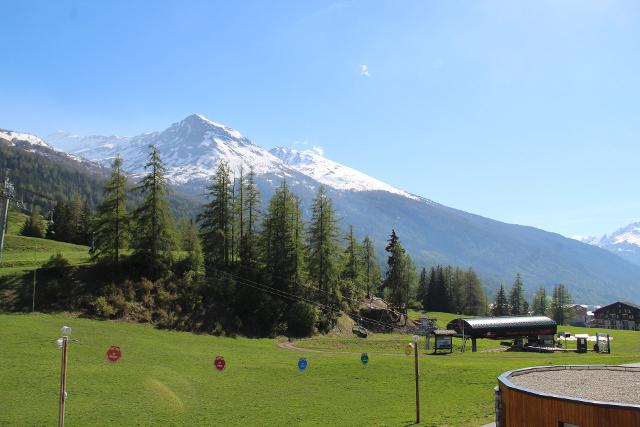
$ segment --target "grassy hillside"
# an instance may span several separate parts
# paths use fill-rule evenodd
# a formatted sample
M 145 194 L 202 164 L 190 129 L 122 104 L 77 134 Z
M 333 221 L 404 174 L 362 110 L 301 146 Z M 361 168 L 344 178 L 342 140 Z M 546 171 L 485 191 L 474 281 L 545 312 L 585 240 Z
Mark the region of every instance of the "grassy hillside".
M 55 241 L 46 239 L 42 239 L 20 236 L 19 233 L 20 229 L 24 223 L 26 216 L 18 212 L 12 211 L 9 216 L 8 229 L 5 239 L 5 248 L 2 261 L 2 268 L 0 268 L 0 276 L 18 273 L 35 269 L 39 267 L 53 255 L 59 252 L 73 265 L 77 265 L 85 263 L 89 261 L 88 247 Z
M 155 330 L 149 326 L 112 321 L 95 321 L 56 315 L 0 314 L 1 351 L 3 364 L 0 422 L 2 426 L 53 425 L 57 422 L 57 400 L 60 351 L 54 343 L 63 324 L 73 328 L 69 359 L 67 425 L 402 425 L 412 424 L 414 415 L 413 359 L 401 351 L 408 337 L 396 335 L 377 335 L 370 339 L 333 338 L 330 344 L 320 337 L 293 343 L 302 346 L 312 346 L 332 352 L 312 353 L 278 348 L 276 339 L 231 339 Z M 613 355 L 543 355 L 524 353 L 455 353 L 449 356 L 427 356 L 421 359 L 421 389 L 423 424 L 474 426 L 491 421 L 493 416 L 493 390 L 497 376 L 505 370 L 534 365 L 576 363 L 619 363 L 639 361 L 640 335 L 636 332 L 614 330 Z M 122 347 L 123 357 L 115 366 L 105 362 L 105 352 L 111 344 Z M 220 374 L 211 365 L 218 354 L 227 360 L 227 369 Z M 295 361 L 303 355 L 309 360 L 307 372 L 298 372 Z M 370 361 L 366 368 L 360 364 L 359 353 L 369 351 Z M 583 328 L 568 328 L 581 333 Z M 398 348 L 388 348 L 392 341 Z

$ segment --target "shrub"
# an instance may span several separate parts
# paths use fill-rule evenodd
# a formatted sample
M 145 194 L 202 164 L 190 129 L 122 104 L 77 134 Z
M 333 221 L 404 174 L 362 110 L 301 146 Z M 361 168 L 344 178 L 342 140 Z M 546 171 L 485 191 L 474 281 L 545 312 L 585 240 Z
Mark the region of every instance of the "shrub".
M 42 219 L 38 209 L 34 208 L 31 214 L 25 221 L 20 231 L 20 234 L 27 237 L 43 238 L 43 232 Z
M 104 296 L 99 296 L 93 300 L 90 304 L 92 314 L 99 317 L 104 318 L 109 318 L 113 317 L 116 313 L 116 309 L 110 304 Z
M 317 317 L 317 313 L 316 308 L 305 302 L 295 302 L 289 309 L 286 316 L 287 324 L 287 331 L 290 336 L 297 337 L 307 337 L 313 335 L 314 331 L 314 327 Z

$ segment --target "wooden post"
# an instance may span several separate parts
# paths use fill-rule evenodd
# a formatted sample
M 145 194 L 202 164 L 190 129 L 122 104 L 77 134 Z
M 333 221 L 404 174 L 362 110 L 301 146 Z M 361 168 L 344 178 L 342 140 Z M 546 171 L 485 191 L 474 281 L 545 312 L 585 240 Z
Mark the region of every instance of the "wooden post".
M 35 312 L 35 302 L 36 284 L 36 280 L 37 268 L 34 269 L 33 277 L 33 281 L 32 300 L 32 312 Z M 38 248 L 36 243 L 35 247 L 34 260 L 37 266 L 37 250 Z
M 416 394 L 416 424 L 420 423 L 420 410 L 419 387 L 419 374 L 418 351 L 418 343 L 417 339 L 414 343 L 415 365 L 415 372 Z
M 9 196 L 9 172 L 8 168 L 5 172 L 5 176 L 4 185 L 2 193 L 2 206 L 0 212 L 0 227 L 0 267 L 2 264 L 2 259 L 4 247 L 5 239 L 5 231 L 7 227 L 8 218 Z
M 32 300 L 32 312 L 35 312 L 35 302 L 36 284 L 36 278 L 37 268 L 35 268 L 33 274 L 33 281 Z
M 66 382 L 67 360 L 68 336 L 62 336 L 62 350 L 61 371 L 60 390 L 59 413 L 59 427 L 64 427 L 65 404 L 66 396 Z

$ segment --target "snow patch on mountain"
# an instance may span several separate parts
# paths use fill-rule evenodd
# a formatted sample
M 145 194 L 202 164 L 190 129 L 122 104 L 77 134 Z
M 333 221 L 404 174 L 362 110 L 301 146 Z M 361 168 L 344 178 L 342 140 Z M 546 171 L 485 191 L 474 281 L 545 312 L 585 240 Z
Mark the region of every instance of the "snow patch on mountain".
M 323 156 L 320 151 L 316 149 L 308 150 L 299 150 L 282 147 L 277 147 L 269 151 L 279 158 L 289 166 L 305 175 L 306 175 L 327 186 L 340 190 L 363 191 L 385 191 L 417 200 L 421 198 L 401 190 L 356 170 L 328 159 Z
M 306 183 L 312 189 L 320 183 L 341 191 L 385 191 L 417 200 L 422 199 L 355 170 L 325 158 L 319 150 L 300 151 L 286 148 L 278 148 L 268 151 L 252 142 L 236 130 L 213 121 L 199 114 L 194 114 L 160 132 L 153 132 L 131 137 L 93 135 L 85 137 L 60 131 L 48 136 L 46 141 L 57 148 L 107 166 L 119 154 L 123 159 L 125 171 L 135 176 L 143 175 L 148 153 L 148 147 L 151 143 L 158 148 L 165 163 L 168 179 L 175 184 L 185 184 L 195 180 L 205 180 L 212 175 L 221 159 L 227 162 L 234 173 L 238 174 L 241 169 L 246 173 L 252 168 L 256 174 L 272 174 L 278 177 L 294 177 L 305 180 L 300 174 L 311 179 Z
M 608 250 L 636 264 L 640 265 L 640 222 L 636 222 L 619 229 L 610 235 L 604 235 L 601 237 L 591 237 L 575 236 L 574 238 L 588 244 Z
M 619 229 L 610 235 L 603 235 L 602 237 L 584 236 L 574 236 L 573 238 L 582 242 L 593 245 L 605 248 L 609 248 L 621 245 L 631 245 L 640 247 L 640 222 L 636 222 Z
M 277 173 L 282 176 L 284 171 L 289 169 L 283 162 L 264 149 L 253 143 L 239 132 L 227 126 L 214 122 L 199 114 L 194 114 L 181 121 L 173 124 L 164 131 L 148 133 L 132 137 L 107 136 L 95 136 L 83 137 L 63 132 L 58 132 L 46 138 L 51 144 L 106 166 L 118 155 L 122 156 L 126 172 L 136 176 L 143 174 L 148 154 L 148 147 L 151 143 L 158 148 L 166 167 L 168 180 L 176 184 L 182 184 L 195 180 L 202 180 L 212 176 L 220 160 L 225 160 L 236 174 L 242 169 L 247 173 L 251 167 L 256 174 Z
M 0 129 L 0 138 L 9 141 L 10 145 L 14 145 L 18 141 L 23 141 L 33 145 L 50 148 L 43 140 L 33 134 L 17 132 L 6 130 Z

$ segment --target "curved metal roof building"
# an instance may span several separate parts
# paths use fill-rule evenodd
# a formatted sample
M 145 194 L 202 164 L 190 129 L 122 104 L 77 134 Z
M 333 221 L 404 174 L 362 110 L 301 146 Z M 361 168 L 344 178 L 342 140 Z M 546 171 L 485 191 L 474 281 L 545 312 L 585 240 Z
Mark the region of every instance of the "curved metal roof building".
M 447 329 L 454 329 L 457 333 L 462 334 L 464 329 L 464 336 L 474 338 L 490 338 L 495 339 L 544 335 L 553 335 L 557 333 L 557 326 L 556 322 L 545 316 L 521 316 L 517 317 L 497 317 L 469 318 L 455 319 L 448 323 Z

